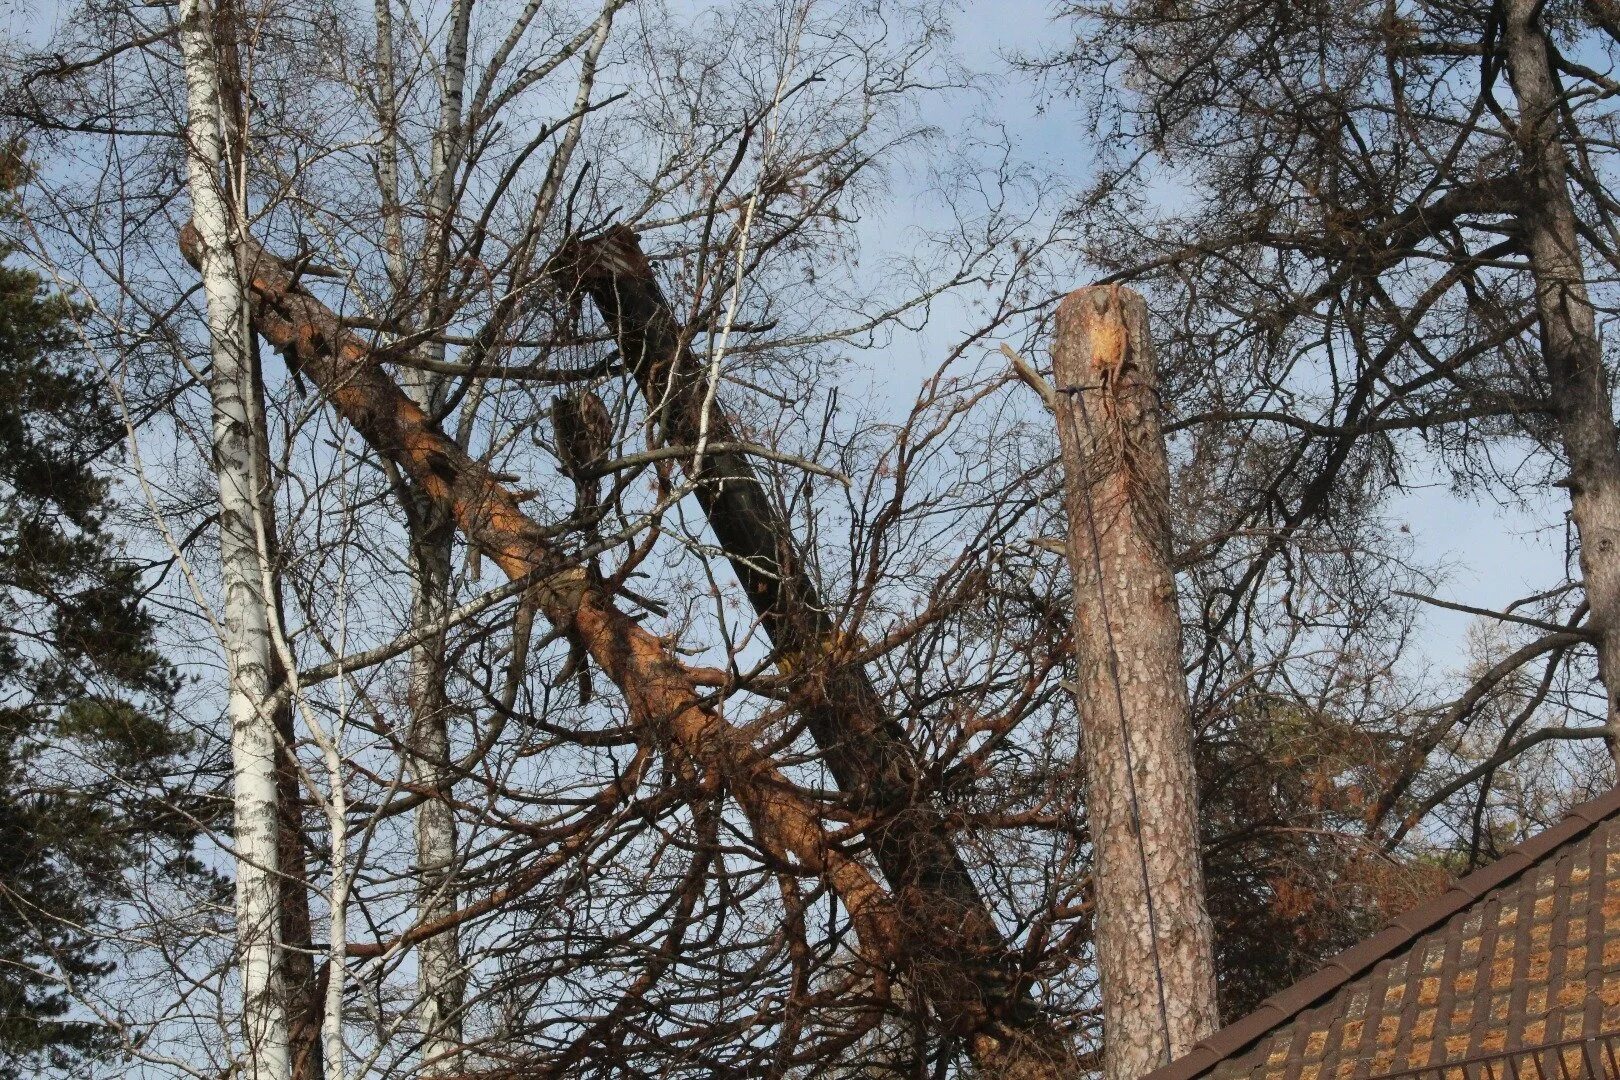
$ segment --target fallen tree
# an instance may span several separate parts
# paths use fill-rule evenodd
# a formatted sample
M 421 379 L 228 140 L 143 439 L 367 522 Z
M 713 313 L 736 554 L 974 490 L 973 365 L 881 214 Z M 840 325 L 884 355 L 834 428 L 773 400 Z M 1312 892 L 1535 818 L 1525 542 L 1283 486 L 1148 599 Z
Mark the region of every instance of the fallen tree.
M 819 877 L 847 910 L 880 994 L 891 971 L 957 1005 L 955 1013 L 936 1010 L 934 1021 L 967 1040 L 976 1061 L 991 1074 L 1022 1080 L 1067 1075 L 1067 1052 L 1061 1041 L 1025 1011 L 1004 1017 L 995 1015 L 978 976 L 977 952 L 953 958 L 939 943 L 958 942 L 957 927 L 940 920 L 942 911 L 892 894 L 823 827 L 818 801 L 795 786 L 745 733 L 725 720 L 710 689 L 724 684 L 724 673 L 682 663 L 668 642 L 649 632 L 617 606 L 603 581 L 553 546 L 550 530 L 521 510 L 519 496 L 447 436 L 381 367 L 384 355 L 347 329 L 334 312 L 300 285 L 293 269 L 252 241 L 244 241 L 243 264 L 254 329 L 309 381 L 374 450 L 395 464 L 421 492 L 454 521 L 468 541 L 512 579 L 534 579 L 528 602 L 555 627 L 580 641 L 598 668 L 620 689 L 643 744 L 691 759 L 714 787 L 730 795 L 747 815 L 755 845 L 769 861 Z M 181 250 L 194 267 L 204 258 L 200 235 L 189 224 L 180 235 Z M 902 917 L 902 901 L 917 909 Z
M 772 642 L 777 666 L 795 678 L 794 704 L 852 810 L 867 818 L 873 853 L 900 906 L 915 984 L 911 987 L 948 1026 L 967 1034 L 988 1024 L 1026 1025 L 1034 1019 L 1018 955 L 998 928 L 930 798 L 932 786 L 917 755 L 865 668 L 845 645 L 855 637 L 837 622 L 811 575 L 808 560 L 748 455 L 734 448 L 745 444 L 660 286 L 632 228 L 620 227 L 566 244 L 551 260 L 551 276 L 570 300 L 587 295 L 609 328 L 666 445 L 703 447 L 703 453 L 678 457 L 722 551 Z M 1051 1051 L 1059 1052 L 1058 1038 L 1048 1032 Z

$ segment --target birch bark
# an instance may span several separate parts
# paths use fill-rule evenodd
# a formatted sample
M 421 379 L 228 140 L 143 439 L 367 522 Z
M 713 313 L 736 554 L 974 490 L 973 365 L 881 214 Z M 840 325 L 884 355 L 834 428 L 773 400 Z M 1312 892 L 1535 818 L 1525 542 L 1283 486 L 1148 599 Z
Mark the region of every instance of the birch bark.
M 453 916 L 459 900 L 456 884 L 457 830 L 451 803 L 449 703 L 444 666 L 444 637 L 439 633 L 411 650 L 411 767 L 417 788 L 431 794 L 417 810 L 418 916 L 422 923 L 441 923 L 449 929 L 422 942 L 418 952 L 418 1024 L 424 1036 L 422 1076 L 454 1074 L 461 1043 L 460 1015 L 465 981 Z M 444 301 L 457 167 L 465 144 L 467 59 L 472 0 L 457 0 L 451 11 L 451 28 L 440 79 L 440 106 L 431 149 L 426 212 L 430 241 L 425 277 L 429 299 L 422 314 L 428 327 L 437 329 L 447 317 Z M 420 627 L 442 623 L 450 606 L 455 525 L 441 507 L 418 491 L 410 511 L 413 624 Z M 580 132 L 598 57 L 606 41 L 615 5 L 610 4 L 599 19 L 585 58 L 574 112 L 536 201 L 531 227 L 538 227 L 550 210 Z M 445 376 L 409 368 L 402 373 L 403 390 L 426 415 L 436 415 L 444 396 Z M 455 441 L 466 450 L 482 389 L 476 382 L 465 399 Z M 397 170 L 384 162 L 385 204 L 395 206 L 388 236 L 402 236 L 397 207 Z M 422 348 L 432 360 L 444 359 L 445 345 L 435 335 Z M 388 25 L 386 0 L 379 0 L 379 31 Z M 381 95 L 393 121 L 393 90 L 390 85 Z M 385 132 L 385 147 L 394 154 L 394 131 Z M 527 642 L 514 636 L 514 649 L 521 652 Z
M 461 1043 L 460 1013 L 463 990 L 459 937 L 450 918 L 459 904 L 455 878 L 457 829 L 450 803 L 452 780 L 449 774 L 449 705 L 444 664 L 444 639 L 442 633 L 425 639 L 411 650 L 409 696 L 411 711 L 408 764 L 414 784 L 428 795 L 415 812 L 418 921 L 445 921 L 451 928 L 422 942 L 418 950 L 417 1023 L 423 1038 L 421 1076 L 430 1077 L 454 1072 Z M 463 118 L 471 0 L 454 0 L 440 86 L 439 112 L 432 139 L 426 197 L 429 250 L 424 283 L 429 299 L 424 313 L 429 325 L 441 323 L 456 168 Z M 454 527 L 432 501 L 413 491 L 408 509 L 413 628 L 442 622 L 450 604 Z M 377 13 L 383 157 L 380 173 L 391 278 L 397 290 L 406 283 L 404 233 L 398 189 L 398 117 L 392 58 L 392 21 L 389 0 L 378 0 Z M 409 368 L 402 375 L 403 389 L 423 411 L 433 414 L 445 384 L 444 376 Z M 435 336 L 423 344 L 423 351 L 434 360 L 444 359 L 444 344 Z
M 235 898 L 246 1045 L 245 1074 L 256 1080 L 285 1080 L 290 1074 L 286 998 L 281 968 L 277 794 L 277 735 L 270 700 L 274 654 L 267 597 L 263 591 L 255 532 L 255 502 L 260 497 L 249 325 L 223 171 L 225 159 L 221 128 L 220 81 L 212 11 L 203 0 L 182 0 L 180 38 L 187 85 L 188 115 L 186 125 L 188 184 L 197 231 L 211 345 L 214 459 L 220 499 L 219 543 L 224 591 L 224 634 L 233 771 L 233 835 L 237 865 Z
M 450 798 L 449 706 L 444 665 L 444 638 L 442 633 L 428 638 L 412 649 L 410 663 L 411 722 L 408 765 L 417 788 L 428 795 L 416 810 L 417 912 L 419 922 L 446 921 L 447 930 L 423 941 L 418 949 L 417 1023 L 424 1039 L 420 1074 L 426 1078 L 453 1072 L 461 1043 L 460 1014 L 463 990 L 459 937 L 450 918 L 459 906 L 456 879 L 457 829 Z M 444 621 L 449 605 L 453 525 L 427 498 L 416 498 L 411 513 L 411 567 L 413 575 L 413 627 L 436 625 Z

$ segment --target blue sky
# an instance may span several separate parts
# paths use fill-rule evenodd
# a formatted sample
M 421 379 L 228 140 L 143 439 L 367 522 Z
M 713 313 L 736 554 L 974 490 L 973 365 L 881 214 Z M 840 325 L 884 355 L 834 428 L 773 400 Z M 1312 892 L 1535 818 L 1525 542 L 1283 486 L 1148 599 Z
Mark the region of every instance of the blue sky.
M 1047 0 L 1000 0 L 961 3 L 952 15 L 956 54 L 967 68 L 986 74 L 979 90 L 928 97 L 922 118 L 940 128 L 947 153 L 968 112 L 1003 129 L 1019 161 L 1083 183 L 1088 164 L 1085 127 L 1074 103 L 1043 94 L 1029 76 L 1011 70 L 1009 56 L 1040 54 L 1061 45 L 1067 29 L 1053 19 L 1055 6 Z M 1410 529 L 1422 563 L 1446 565 L 1449 574 L 1437 592 L 1442 596 L 1480 606 L 1499 606 L 1558 581 L 1563 576 L 1565 499 L 1559 490 L 1530 507 L 1500 507 L 1488 501 L 1463 499 L 1450 492 L 1445 477 L 1435 477 L 1395 494 L 1389 507 L 1392 525 Z M 896 336 L 879 364 L 869 353 L 850 379 L 873 384 L 898 406 L 909 401 L 921 377 L 936 367 L 963 320 L 946 308 L 921 334 Z M 876 252 L 904 250 L 916 229 L 929 227 L 933 210 L 926 197 L 907 197 L 906 183 L 922 185 L 921 173 L 902 179 L 896 198 L 867 218 L 877 234 L 869 239 Z M 39 44 L 48 39 L 70 5 L 54 0 L 0 0 L 0 36 Z M 1453 669 L 1464 661 L 1464 636 L 1474 617 L 1430 608 L 1423 622 L 1419 651 L 1434 665 Z M 1081 269 L 1073 285 L 1086 283 Z

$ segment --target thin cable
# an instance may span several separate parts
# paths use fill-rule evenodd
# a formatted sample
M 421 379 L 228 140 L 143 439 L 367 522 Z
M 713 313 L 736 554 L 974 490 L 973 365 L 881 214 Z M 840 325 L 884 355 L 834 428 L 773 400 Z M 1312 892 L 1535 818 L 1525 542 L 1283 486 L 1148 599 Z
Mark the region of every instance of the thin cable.
M 1087 529 L 1089 534 L 1098 601 L 1107 644 L 1109 673 L 1113 687 L 1123 745 L 1128 793 L 1153 955 L 1159 1009 L 1166 1059 L 1172 1051 L 1166 988 L 1159 943 L 1157 917 L 1141 825 L 1141 814 L 1134 774 L 1134 759 L 1119 670 L 1119 663 L 1106 592 L 1103 586 L 1103 568 L 1100 551 L 1100 537 L 1089 484 L 1080 482 Z M 1077 404 L 1087 437 L 1091 437 L 1092 425 L 1084 397 L 1084 390 L 1100 388 L 1091 386 L 1060 388 Z M 1068 420 L 1073 423 L 1071 412 Z

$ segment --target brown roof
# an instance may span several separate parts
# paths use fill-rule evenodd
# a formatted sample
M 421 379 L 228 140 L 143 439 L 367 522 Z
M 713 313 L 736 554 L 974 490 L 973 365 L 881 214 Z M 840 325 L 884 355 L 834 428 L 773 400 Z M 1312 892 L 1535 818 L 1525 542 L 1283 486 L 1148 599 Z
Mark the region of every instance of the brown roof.
M 1620 787 L 1583 805 L 1498 861 L 1458 881 L 1440 896 L 1413 909 L 1374 936 L 1336 955 L 1314 974 L 1271 997 L 1252 1013 L 1206 1038 L 1186 1054 L 1143 1080 L 1367 1080 L 1509 1051 L 1620 1034 Z

